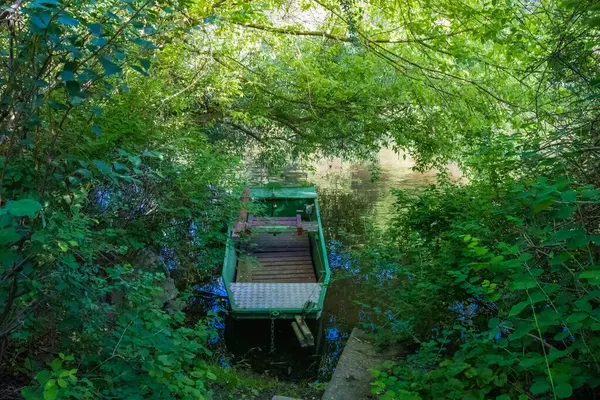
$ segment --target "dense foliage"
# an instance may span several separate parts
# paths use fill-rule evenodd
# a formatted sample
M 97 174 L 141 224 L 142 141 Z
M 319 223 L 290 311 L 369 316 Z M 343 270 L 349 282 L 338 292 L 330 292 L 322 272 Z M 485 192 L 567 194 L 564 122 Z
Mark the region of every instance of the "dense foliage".
M 2 12 L 0 130 L 1 134 L 1 222 L 0 315 L 1 369 L 4 397 L 15 395 L 22 386 L 24 398 L 137 398 L 202 397 L 209 391 L 203 382 L 215 376 L 206 365 L 209 352 L 204 345 L 212 331 L 201 321 L 186 322 L 182 310 L 189 287 L 211 273 L 217 261 L 229 210 L 226 191 L 237 159 L 211 144 L 204 132 L 188 116 L 177 112 L 190 103 L 173 104 L 162 101 L 173 83 L 160 77 L 173 68 L 172 53 L 157 54 L 157 49 L 188 29 L 173 8 L 183 9 L 181 4 L 144 1 L 112 2 L 63 2 L 45 0 L 16 3 Z M 149 78 L 149 69 L 155 70 L 155 77 Z
M 1 395 L 28 398 L 210 398 L 212 381 L 223 375 L 214 365 L 206 342 L 214 333 L 205 320 L 186 319 L 185 308 L 192 303 L 191 287 L 218 270 L 227 224 L 237 206 L 228 193 L 241 187 L 240 158 L 251 156 L 270 166 L 327 155 L 368 158 L 383 146 L 409 151 L 421 169 L 458 161 L 469 179 L 457 184 L 441 178 L 437 186 L 418 194 L 398 193 L 398 211 L 388 232 L 359 255 L 365 274 L 389 277 L 382 286 L 367 284 L 366 305 L 385 321 L 376 329 L 382 344 L 400 341 L 409 355 L 378 370 L 374 391 L 386 398 L 584 398 L 596 394 L 600 352 L 598 300 L 598 128 L 599 70 L 597 44 L 600 8 L 594 1 L 424 1 L 274 0 L 261 2 L 184 0 L 18 0 L 0 7 L 0 359 Z
M 465 399 L 592 398 L 597 395 L 600 351 L 598 295 L 599 194 L 596 119 L 597 100 L 595 48 L 597 6 L 583 2 L 532 5 L 514 22 L 521 47 L 534 46 L 532 64 L 523 65 L 522 79 L 542 68 L 527 120 L 513 119 L 511 125 L 482 137 L 463 159 L 468 179 L 456 184 L 442 178 L 437 185 L 419 193 L 397 192 L 397 212 L 390 228 L 379 240 L 384 242 L 358 254 L 367 277 L 387 276 L 380 287 L 376 278 L 368 287 L 377 300 L 365 306 L 380 319 L 375 334 L 382 344 L 401 343 L 408 354 L 400 360 L 391 360 L 375 372 L 374 393 L 390 399 L 460 398 Z M 538 23 L 527 19 L 533 14 Z M 515 51 L 509 39 L 508 48 Z

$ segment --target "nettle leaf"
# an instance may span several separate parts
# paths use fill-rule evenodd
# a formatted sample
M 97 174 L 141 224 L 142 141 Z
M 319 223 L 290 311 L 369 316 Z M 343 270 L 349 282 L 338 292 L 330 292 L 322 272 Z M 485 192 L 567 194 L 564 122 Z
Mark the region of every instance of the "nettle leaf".
M 38 212 L 42 209 L 42 205 L 38 202 L 32 199 L 22 199 L 24 200 L 10 201 L 8 202 L 6 207 L 7 211 L 13 215 L 20 217 L 35 217 Z

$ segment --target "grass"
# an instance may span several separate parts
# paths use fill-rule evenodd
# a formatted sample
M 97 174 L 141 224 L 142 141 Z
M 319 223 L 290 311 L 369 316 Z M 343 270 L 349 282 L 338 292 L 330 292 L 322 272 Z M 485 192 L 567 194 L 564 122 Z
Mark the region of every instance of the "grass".
M 227 369 L 215 368 L 214 371 L 217 378 L 212 386 L 213 392 L 213 399 L 218 400 L 244 399 L 255 400 L 271 400 L 274 395 L 284 396 L 306 400 L 316 400 L 321 398 L 324 387 L 319 384 L 315 385 L 308 381 L 292 382 L 282 381 L 275 377 L 255 374 L 247 371 L 234 368 Z

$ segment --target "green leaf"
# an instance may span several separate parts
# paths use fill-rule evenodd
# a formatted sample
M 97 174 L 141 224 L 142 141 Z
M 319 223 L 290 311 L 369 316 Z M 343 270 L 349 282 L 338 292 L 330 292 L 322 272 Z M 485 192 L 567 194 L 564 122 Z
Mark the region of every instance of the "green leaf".
M 531 393 L 536 394 L 541 394 L 549 391 L 551 388 L 547 381 L 545 380 L 538 380 L 532 385 L 530 389 Z
M 516 328 L 510 336 L 510 340 L 517 340 L 524 336 L 532 330 L 534 329 L 534 327 L 532 323 L 519 321 Z
M 54 372 L 58 372 L 61 369 L 63 361 L 59 358 L 55 358 L 51 364 L 51 367 Z
M 121 72 L 122 70 L 120 66 L 109 60 L 105 58 L 101 58 L 100 61 L 107 77 Z
M 117 171 L 130 171 L 130 169 L 125 165 L 121 163 L 117 162 L 113 162 L 114 169 Z
M 90 41 L 90 44 L 96 47 L 101 47 L 107 44 L 109 40 L 103 37 L 96 37 Z
M 519 303 L 512 307 L 509 313 L 509 317 L 515 316 L 519 314 L 528 306 L 530 306 L 530 302 L 527 300 L 528 301 L 523 301 Z
M 33 218 L 42 209 L 42 205 L 38 202 L 32 199 L 22 199 L 24 200 L 9 201 L 6 207 L 8 212 L 15 216 L 20 217 L 25 217 L 25 216 Z
M 93 173 L 86 169 L 80 168 L 81 169 L 77 169 L 75 172 L 80 174 L 84 177 L 89 179 L 93 177 Z
M 16 242 L 21 239 L 21 237 L 17 232 L 15 228 L 11 226 L 5 229 L 0 230 L 0 245 L 7 245 Z
M 92 132 L 98 137 L 102 135 L 102 131 L 100 127 L 98 125 L 94 124 L 91 128 Z
M 44 390 L 43 395 L 44 400 L 54 400 L 56 399 L 58 394 L 59 388 L 58 386 L 54 386 L 52 387 Z
M 212 380 L 216 380 L 217 378 L 217 376 L 213 373 L 209 371 L 208 371 L 206 375 L 208 379 Z
M 573 213 L 577 209 L 576 206 L 566 206 L 566 205 L 561 207 L 556 211 L 554 213 L 554 217 L 557 218 L 562 219 L 566 219 L 570 217 Z
M 93 160 L 94 165 L 95 165 L 98 170 L 102 175 L 106 175 L 112 173 L 112 169 L 111 166 L 100 160 Z
M 554 394 L 559 398 L 570 398 L 573 392 L 573 389 L 571 385 L 567 383 L 562 383 L 557 385 L 554 389 Z
M 539 213 L 544 210 L 550 207 L 554 202 L 553 200 L 549 199 L 536 203 L 534 206 L 534 211 L 535 213 Z
M 77 19 L 67 15 L 62 15 L 57 18 L 57 21 L 65 25 L 74 26 L 79 26 L 79 20 L 77 20 Z
M 138 72 L 144 76 L 149 77 L 150 75 L 144 70 L 140 67 L 136 65 L 131 65 L 130 67 L 134 70 Z
M 140 166 L 142 162 L 140 157 L 136 156 L 128 156 L 128 159 L 132 164 L 136 168 Z
M 146 71 L 150 69 L 151 65 L 151 64 L 150 60 L 146 59 L 139 59 L 139 61 L 141 65 Z
M 131 41 L 145 49 L 150 50 L 158 48 L 151 42 L 147 40 L 140 38 L 136 38 Z
M 98 36 L 102 35 L 103 31 L 103 29 L 102 24 L 98 23 L 88 23 L 87 26 L 89 30 L 93 35 Z
M 566 321 L 569 323 L 574 323 L 579 322 L 587 318 L 589 316 L 585 313 L 581 312 L 577 312 L 567 317 Z
M 65 70 L 61 72 L 60 76 L 62 81 L 73 81 L 75 78 L 75 76 L 73 72 L 68 70 Z
M 158 361 L 160 361 L 163 365 L 168 366 L 172 366 L 175 364 L 171 357 L 169 357 L 169 355 L 164 354 L 157 356 Z
M 57 382 L 60 387 L 63 388 L 67 386 L 67 381 L 63 380 L 65 379 L 60 378 L 56 380 L 58 381 Z
M 580 309 L 588 313 L 592 313 L 592 307 L 590 303 L 586 300 L 585 299 L 581 299 L 577 301 L 576 300 L 575 305 Z
M 582 279 L 598 280 L 600 277 L 600 270 L 589 270 L 584 272 L 579 275 L 579 278 Z
M 51 372 L 46 370 L 43 370 L 39 372 L 36 377 L 37 380 L 40 385 L 44 385 L 50 378 L 52 376 Z
M 565 202 L 572 203 L 576 201 L 577 196 L 577 192 L 573 190 L 569 190 L 571 191 L 562 192 L 561 195 L 561 199 Z
M 52 15 L 50 12 L 44 11 L 39 13 L 38 13 L 31 17 L 31 21 L 33 25 L 34 29 L 33 28 L 34 32 L 39 32 L 46 29 L 50 24 L 52 19 Z

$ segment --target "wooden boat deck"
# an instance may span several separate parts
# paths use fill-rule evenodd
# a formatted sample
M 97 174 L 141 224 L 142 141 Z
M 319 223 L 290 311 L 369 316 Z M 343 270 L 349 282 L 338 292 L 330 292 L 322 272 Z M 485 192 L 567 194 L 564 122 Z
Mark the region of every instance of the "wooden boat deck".
M 243 246 L 242 251 L 238 259 L 236 282 L 251 283 L 317 283 L 312 259 L 309 238 L 307 234 L 298 235 L 297 232 L 284 232 L 276 235 L 264 233 L 257 233 L 250 237 L 249 242 Z

